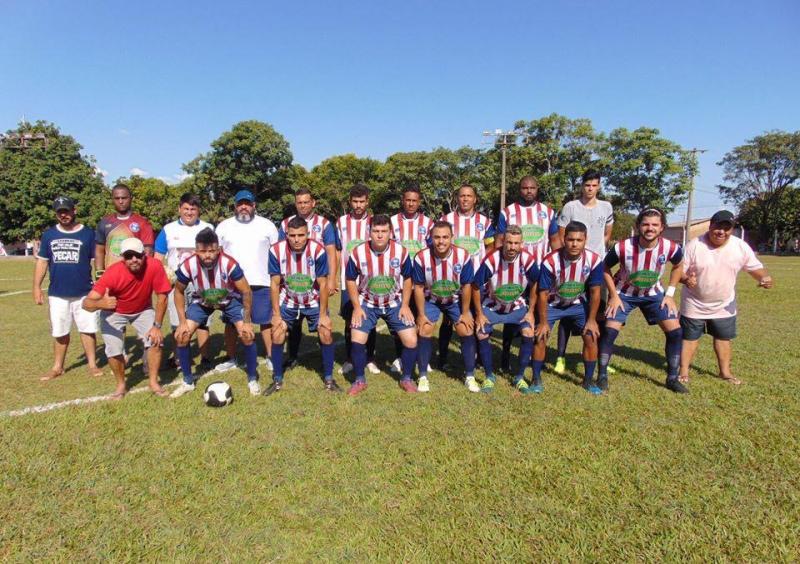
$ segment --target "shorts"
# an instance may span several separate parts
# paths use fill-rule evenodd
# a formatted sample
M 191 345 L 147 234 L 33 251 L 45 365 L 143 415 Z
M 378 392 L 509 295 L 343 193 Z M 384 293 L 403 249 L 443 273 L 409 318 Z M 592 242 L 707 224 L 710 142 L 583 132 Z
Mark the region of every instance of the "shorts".
M 439 304 L 426 300 L 425 305 L 425 316 L 434 324 L 438 321 L 442 313 L 445 313 L 448 319 L 454 324 L 456 324 L 461 315 L 461 306 L 459 302 L 455 302 L 448 304 Z
M 173 288 L 168 295 L 168 312 L 171 328 L 176 329 L 179 323 L 179 318 L 174 299 L 175 288 Z M 193 288 L 190 283 L 186 288 L 184 294 L 187 310 L 192 301 L 192 296 Z M 211 322 L 210 318 L 199 327 L 202 329 L 208 330 L 208 326 Z
M 124 355 L 124 335 L 126 326 L 130 323 L 136 331 L 138 338 L 143 341 L 145 349 L 150 348 L 151 344 L 147 336 L 155 321 L 155 313 L 153 309 L 148 309 L 136 314 L 126 314 L 104 311 L 100 313 L 101 331 L 105 345 L 105 353 L 108 358 Z
M 366 319 L 362 323 L 360 327 L 352 329 L 366 333 L 371 332 L 376 326 L 379 319 L 383 319 L 391 332 L 396 333 L 404 330 L 415 329 L 415 324 L 407 325 L 400 319 L 399 314 L 401 306 L 388 307 L 384 308 L 373 307 L 363 304 L 362 308 L 366 315 Z
M 662 308 L 661 303 L 664 297 L 663 292 L 653 296 L 630 296 L 623 294 L 618 294 L 625 308 L 626 311 L 618 310 L 613 320 L 623 324 L 625 323 L 628 317 L 636 308 L 640 309 L 646 320 L 649 325 L 654 325 L 662 321 L 670 319 L 677 319 L 677 315 L 671 314 L 666 307 Z
M 202 327 L 207 325 L 209 318 L 217 308 L 207 308 L 198 303 L 193 303 L 188 306 L 186 314 L 187 319 L 193 321 Z M 222 322 L 233 325 L 240 321 L 243 321 L 243 306 L 240 300 L 236 299 L 232 299 L 222 310 Z
M 280 308 L 281 317 L 287 325 L 287 331 L 291 332 L 295 326 L 302 325 L 303 318 L 307 320 L 308 328 L 309 332 L 317 332 L 320 313 L 319 306 L 299 308 L 291 307 L 282 304 Z
M 490 322 L 477 330 L 485 334 L 491 334 L 493 330 L 493 326 L 497 324 L 512 325 L 518 325 L 520 329 L 530 327 L 530 323 L 522 320 L 528 312 L 527 308 L 521 307 L 508 313 L 499 313 L 487 308 L 483 308 L 483 313 Z
M 70 298 L 64 298 L 53 296 L 48 297 L 50 323 L 51 321 L 52 336 L 56 338 L 65 336 L 70 333 L 73 319 L 77 328 L 80 333 L 93 334 L 97 332 L 98 326 L 98 312 L 88 312 L 82 308 L 83 301 L 86 297 Z
M 552 305 L 548 305 L 547 314 L 547 318 L 549 326 L 551 330 L 557 320 L 569 320 L 575 329 L 582 331 L 585 325 L 588 314 L 588 304 L 582 302 L 578 304 L 573 304 L 566 307 L 557 307 Z
M 716 339 L 723 340 L 733 340 L 736 336 L 736 315 L 724 318 L 698 319 L 681 316 L 680 322 L 683 333 L 683 339 L 689 341 L 696 341 L 706 332 Z
M 252 308 L 251 315 L 252 323 L 262 325 L 270 325 L 272 317 L 272 312 L 270 287 L 266 286 L 251 286 L 252 294 Z

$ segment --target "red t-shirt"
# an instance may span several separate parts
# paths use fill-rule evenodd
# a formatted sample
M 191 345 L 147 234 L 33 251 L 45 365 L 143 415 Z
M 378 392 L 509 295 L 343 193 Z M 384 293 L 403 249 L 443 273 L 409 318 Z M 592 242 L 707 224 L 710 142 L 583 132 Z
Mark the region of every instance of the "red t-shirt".
M 104 296 L 107 288 L 110 295 L 117 298 L 117 306 L 115 312 L 122 314 L 136 314 L 152 307 L 152 293 L 166 294 L 170 292 L 171 286 L 161 262 L 151 258 L 146 258 L 143 271 L 136 276 L 128 269 L 124 262 L 115 263 L 109 267 L 95 284 L 93 290 Z

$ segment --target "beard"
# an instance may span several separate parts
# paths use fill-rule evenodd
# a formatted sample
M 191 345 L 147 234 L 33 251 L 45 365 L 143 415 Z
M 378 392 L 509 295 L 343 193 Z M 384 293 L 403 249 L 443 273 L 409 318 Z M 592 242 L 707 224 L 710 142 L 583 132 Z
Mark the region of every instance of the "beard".
M 243 212 L 238 212 L 236 215 L 237 220 L 243 223 L 248 223 L 252 220 L 254 215 L 247 211 L 241 211 Z

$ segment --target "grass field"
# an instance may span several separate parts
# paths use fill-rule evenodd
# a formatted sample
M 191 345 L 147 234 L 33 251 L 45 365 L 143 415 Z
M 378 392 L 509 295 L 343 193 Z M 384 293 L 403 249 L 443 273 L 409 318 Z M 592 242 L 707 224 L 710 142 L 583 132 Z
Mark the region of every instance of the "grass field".
M 368 390 L 357 398 L 326 395 L 313 368 L 290 371 L 284 391 L 270 398 L 249 398 L 242 371 L 226 373 L 237 397 L 232 406 L 218 411 L 204 407 L 199 392 L 174 401 L 143 394 L 129 395 L 122 403 L 102 402 L 16 417 L 7 416 L 11 409 L 111 392 L 112 376 L 94 379 L 87 374 L 74 336 L 65 377 L 44 385 L 36 378 L 51 365 L 51 342 L 45 308 L 34 306 L 29 293 L 32 261 L 0 261 L 0 335 L 5 353 L 0 369 L 3 450 L 0 459 L 0 559 L 6 561 L 57 560 L 240 561 L 375 560 L 379 561 L 594 560 L 793 561 L 800 555 L 800 359 L 795 325 L 800 307 L 800 259 L 767 257 L 766 263 L 777 283 L 772 291 L 757 290 L 749 276 L 740 279 L 740 338 L 735 341 L 734 373 L 746 382 L 738 388 L 717 380 L 711 343 L 706 337 L 698 353 L 689 395 L 679 397 L 663 389 L 663 340 L 658 329 L 641 332 L 645 325 L 638 314 L 622 334 L 609 395 L 594 398 L 577 387 L 578 373 L 559 378 L 548 371 L 542 397 L 515 396 L 506 382 L 492 395 L 469 394 L 458 379 L 433 372 L 431 394 L 404 395 L 387 374 L 371 378 Z M 303 362 L 312 368 L 319 363 L 316 341 L 305 338 Z M 384 363 L 394 355 L 391 343 L 384 335 L 377 346 Z M 579 339 L 571 339 L 568 366 L 577 366 Z M 141 379 L 138 359 L 131 371 Z

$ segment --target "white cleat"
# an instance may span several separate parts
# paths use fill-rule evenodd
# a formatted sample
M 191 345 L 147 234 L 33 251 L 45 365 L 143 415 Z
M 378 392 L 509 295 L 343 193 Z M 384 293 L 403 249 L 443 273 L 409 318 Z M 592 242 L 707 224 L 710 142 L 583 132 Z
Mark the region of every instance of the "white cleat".
M 266 370 L 271 371 L 273 371 L 273 365 L 270 357 L 265 357 L 259 362 L 265 366 Z
M 353 370 L 353 366 L 351 362 L 347 361 L 342 364 L 343 365 L 339 368 L 338 372 L 340 375 L 344 375 L 349 373 Z
M 227 358 L 229 359 L 217 364 L 214 368 L 214 372 L 220 373 L 225 372 L 232 369 L 237 368 L 236 360 L 232 358 Z
M 399 358 L 394 360 L 394 361 L 391 365 L 391 372 L 395 374 L 399 374 L 402 372 L 402 368 L 400 359 Z
M 366 366 L 366 368 L 371 374 L 375 375 L 380 374 L 380 370 L 374 362 L 368 362 Z
M 182 383 L 168 396 L 173 399 L 178 398 L 182 396 L 195 390 L 196 385 L 192 384 L 188 384 L 184 382 L 180 382 Z
M 469 391 L 475 393 L 480 392 L 480 387 L 474 376 L 470 376 L 465 379 L 465 385 Z
M 430 390 L 430 386 L 428 378 L 425 376 L 421 376 L 418 380 L 417 388 L 418 392 L 429 392 Z
M 258 381 L 254 380 L 248 382 L 248 386 L 250 393 L 251 396 L 257 396 L 261 394 L 261 389 L 259 384 Z

